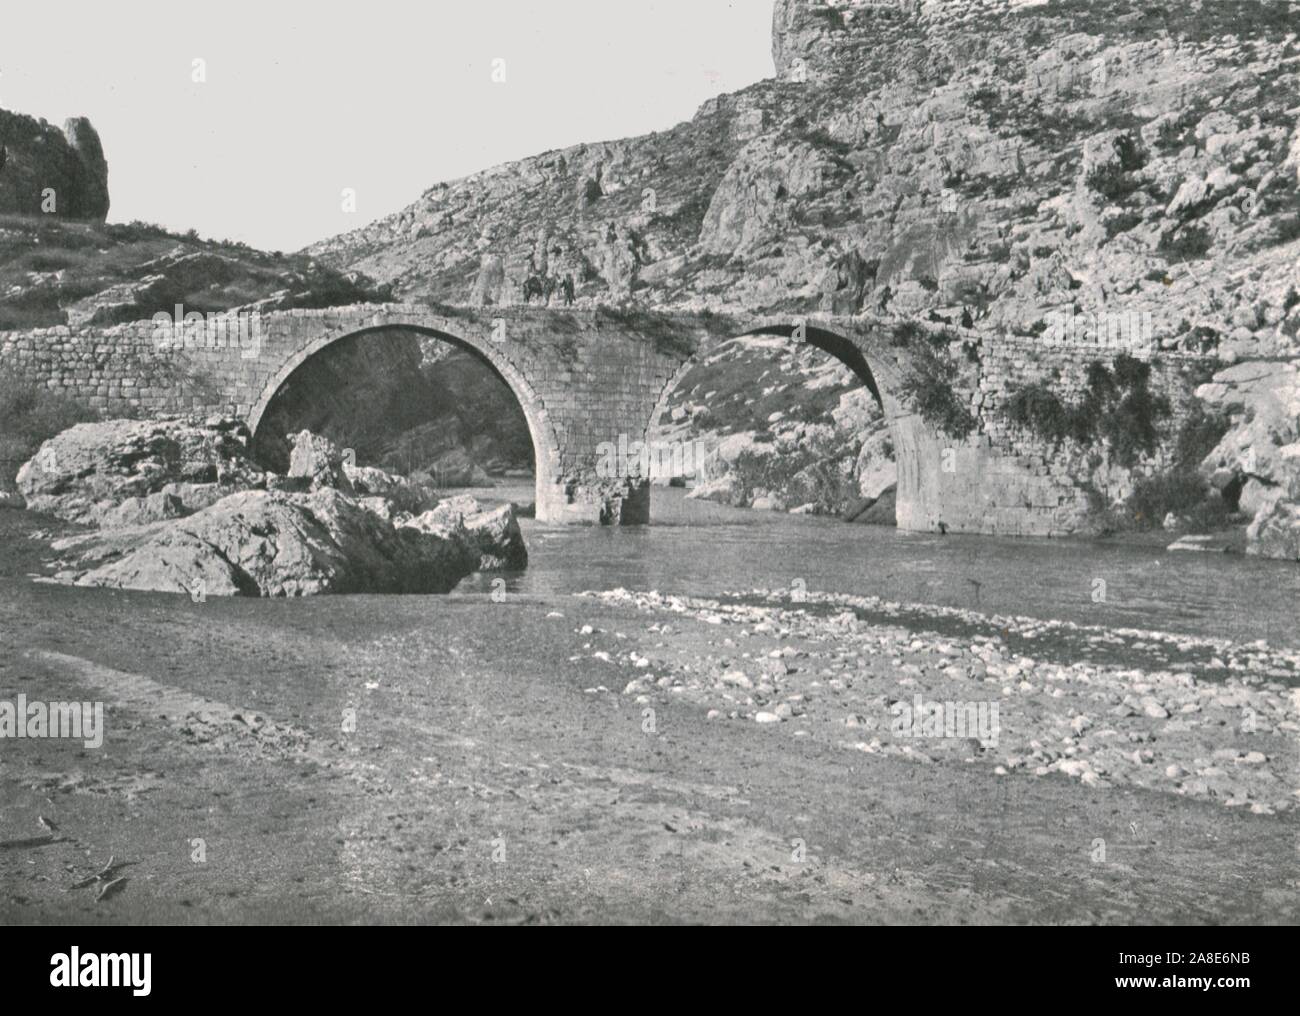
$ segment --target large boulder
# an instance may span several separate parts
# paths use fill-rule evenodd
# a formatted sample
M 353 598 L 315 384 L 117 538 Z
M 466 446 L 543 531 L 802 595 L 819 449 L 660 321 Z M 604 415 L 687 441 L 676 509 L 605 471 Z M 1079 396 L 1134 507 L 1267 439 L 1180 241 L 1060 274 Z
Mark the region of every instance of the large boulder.
M 885 491 L 897 484 L 897 466 L 894 457 L 892 436 L 888 430 L 879 430 L 864 440 L 855 463 L 854 472 L 860 496 L 873 502 L 882 496 Z
M 290 435 L 292 445 L 288 478 L 303 481 L 312 491 L 331 487 L 351 494 L 353 487 L 344 466 L 344 456 L 342 450 L 326 437 L 304 430 L 294 435 Z
M 1196 391 L 1204 402 L 1230 413 L 1234 422 L 1201 464 L 1201 471 L 1220 489 L 1236 486 L 1238 508 L 1253 517 L 1246 534 L 1248 554 L 1292 560 L 1300 559 L 1300 409 L 1300 367 L 1295 362 L 1247 361 L 1217 372 L 1211 381 Z
M 159 499 L 121 510 L 122 504 L 165 492 L 179 500 L 182 515 L 203 508 L 224 494 L 264 484 L 264 472 L 249 458 L 247 425 L 234 418 L 215 417 L 202 421 L 179 419 L 156 421 L 114 420 L 77 424 L 43 443 L 34 457 L 21 467 L 15 481 L 30 510 L 48 513 L 68 521 L 105 526 L 135 523 L 146 519 L 141 513 L 158 512 L 153 517 L 164 518 L 177 506 Z
M 431 487 L 410 481 L 405 477 L 375 467 L 350 465 L 345 460 L 343 470 L 357 495 L 367 502 L 376 499 L 384 501 L 388 515 L 404 512 L 415 514 L 425 511 L 437 504 L 437 499 Z
M 439 503 L 437 507 L 419 515 L 400 518 L 397 522 L 398 528 L 407 528 L 451 539 L 462 533 L 470 541 L 478 556 L 476 571 L 524 569 L 528 562 L 527 549 L 513 506 L 508 504 L 495 509 L 483 509 L 474 498 L 462 495 Z
M 1262 509 L 1247 529 L 1247 553 L 1256 556 L 1300 562 L 1300 503 L 1289 499 L 1280 498 Z
M 189 593 L 193 596 L 298 596 L 325 593 L 446 593 L 479 565 L 479 549 L 462 528 L 430 533 L 414 528 L 398 529 L 336 489 L 325 488 L 311 493 L 253 490 L 236 493 L 188 517 L 122 529 L 101 531 L 56 541 L 55 580 L 79 585 Z

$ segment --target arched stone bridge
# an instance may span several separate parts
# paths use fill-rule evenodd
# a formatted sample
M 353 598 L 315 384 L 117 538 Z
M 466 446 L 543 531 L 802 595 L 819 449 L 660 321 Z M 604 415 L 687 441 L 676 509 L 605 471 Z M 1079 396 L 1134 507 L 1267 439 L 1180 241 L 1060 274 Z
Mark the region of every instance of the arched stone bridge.
M 336 341 L 366 333 L 402 329 L 442 339 L 471 351 L 486 361 L 514 392 L 527 420 L 535 452 L 537 517 L 543 521 L 648 523 L 650 486 L 634 459 L 622 475 L 609 475 L 607 448 L 644 442 L 676 385 L 700 353 L 725 340 L 744 334 L 763 333 L 799 337 L 841 359 L 855 371 L 892 417 L 902 413 L 896 395 L 901 367 L 888 348 L 887 330 L 846 319 L 804 319 L 612 310 L 565 310 L 527 307 L 465 308 L 389 305 L 278 313 L 261 317 L 260 339 L 243 343 L 236 368 L 230 355 L 212 368 L 227 377 L 222 386 L 233 400 L 228 408 L 245 417 L 255 434 L 274 395 L 302 363 Z
M 473 351 L 494 368 L 515 394 L 528 421 L 536 456 L 538 519 L 553 522 L 648 522 L 650 486 L 644 475 L 601 475 L 602 445 L 643 441 L 694 356 L 741 334 L 774 334 L 808 342 L 847 363 L 875 394 L 892 426 L 899 473 L 897 518 L 900 528 L 1042 535 L 1071 532 L 1087 509 L 1087 497 L 1052 450 L 1030 435 L 1009 432 L 993 412 L 1002 391 L 1012 382 L 1041 378 L 1046 369 L 1078 375 L 1099 350 L 1047 349 L 1041 341 L 966 334 L 972 356 L 949 355 L 961 368 L 954 387 L 977 421 L 975 432 L 961 441 L 936 432 L 900 398 L 901 382 L 918 355 L 935 356 L 931 329 L 892 320 L 822 316 L 754 316 L 608 309 L 484 308 L 388 304 L 266 313 L 242 330 L 200 321 L 177 331 L 148 321 L 103 328 L 63 327 L 0 334 L 0 367 L 81 398 L 109 415 L 130 411 L 230 412 L 243 416 L 255 433 L 274 394 L 309 357 L 348 337 L 400 328 L 439 338 Z

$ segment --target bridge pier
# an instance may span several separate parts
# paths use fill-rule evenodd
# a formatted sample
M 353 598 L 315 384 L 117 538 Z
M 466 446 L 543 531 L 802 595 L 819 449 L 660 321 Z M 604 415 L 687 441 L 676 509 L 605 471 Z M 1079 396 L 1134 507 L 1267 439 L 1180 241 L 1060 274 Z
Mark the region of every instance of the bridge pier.
M 617 525 L 644 525 L 650 522 L 650 483 L 646 479 L 630 478 L 615 483 L 594 476 L 588 480 L 570 479 L 549 480 L 539 476 L 536 491 L 536 518 L 540 521 L 557 524 Z

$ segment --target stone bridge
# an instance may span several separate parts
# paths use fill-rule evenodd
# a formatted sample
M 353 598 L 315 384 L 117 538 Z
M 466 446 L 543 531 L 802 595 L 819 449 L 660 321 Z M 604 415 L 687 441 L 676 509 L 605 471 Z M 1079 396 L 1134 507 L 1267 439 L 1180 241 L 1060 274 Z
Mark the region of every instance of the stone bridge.
M 892 427 L 899 470 L 897 517 L 899 528 L 1035 535 L 1071 532 L 1087 509 L 1086 494 L 1039 440 L 1001 427 L 993 410 L 1008 384 L 1041 375 L 1042 341 L 958 334 L 969 343 L 968 355 L 950 354 L 961 370 L 954 387 L 977 421 L 977 431 L 960 441 L 936 431 L 900 398 L 901 383 L 916 356 L 934 355 L 933 330 L 893 320 L 824 316 L 754 316 L 610 309 L 482 308 L 388 304 L 273 312 L 239 322 L 195 321 L 178 328 L 146 321 L 103 328 L 64 326 L 0 335 L 0 368 L 71 394 L 111 416 L 131 412 L 235 413 L 256 432 L 274 395 L 307 359 L 342 339 L 398 329 L 433 336 L 470 350 L 489 364 L 513 391 L 528 421 L 535 453 L 537 518 L 547 522 L 648 523 L 651 485 L 634 461 L 610 475 L 608 449 L 646 440 L 673 390 L 696 356 L 737 335 L 768 334 L 810 343 L 846 363 L 875 395 Z M 1060 349 L 1046 358 L 1079 374 L 1097 350 Z

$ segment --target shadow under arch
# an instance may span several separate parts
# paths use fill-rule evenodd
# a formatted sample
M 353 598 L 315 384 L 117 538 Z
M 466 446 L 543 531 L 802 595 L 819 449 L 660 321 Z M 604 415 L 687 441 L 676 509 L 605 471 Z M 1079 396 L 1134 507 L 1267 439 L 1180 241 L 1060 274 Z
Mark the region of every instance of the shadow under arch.
M 542 400 L 516 367 L 497 350 L 486 344 L 431 327 L 401 322 L 393 322 L 343 330 L 322 335 L 288 358 L 266 384 L 252 407 L 247 421 L 250 433 L 255 440 L 263 418 L 275 397 L 296 371 L 314 356 L 336 343 L 375 333 L 407 332 L 438 339 L 470 353 L 482 362 L 509 388 L 524 414 L 533 447 L 536 509 L 538 519 L 544 521 L 548 500 L 544 495 L 544 486 L 557 471 L 559 445 Z

